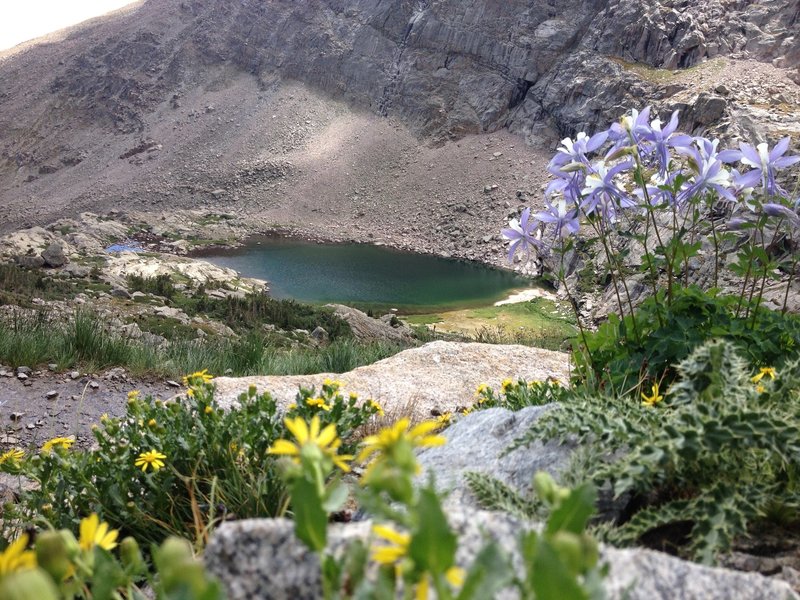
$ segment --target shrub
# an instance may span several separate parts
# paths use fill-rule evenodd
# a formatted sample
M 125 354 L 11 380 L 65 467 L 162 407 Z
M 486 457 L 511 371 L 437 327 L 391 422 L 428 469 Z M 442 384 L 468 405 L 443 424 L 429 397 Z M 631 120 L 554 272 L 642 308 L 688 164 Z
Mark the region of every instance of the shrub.
M 608 540 L 622 544 L 645 543 L 712 563 L 718 553 L 729 548 L 732 540 L 765 516 L 798 509 L 798 475 L 800 471 L 800 360 L 796 356 L 779 370 L 767 366 L 754 370 L 732 342 L 720 340 L 701 345 L 677 366 L 677 381 L 662 395 L 657 387 L 638 405 L 628 399 L 605 396 L 577 396 L 544 415 L 517 445 L 538 439 L 575 439 L 594 459 L 583 464 L 584 474 L 600 486 L 609 486 L 617 499 L 626 500 L 619 526 L 609 529 Z
M 175 297 L 178 292 L 175 286 L 171 275 L 167 274 L 161 274 L 154 277 L 146 277 L 134 274 L 127 275 L 127 283 L 130 291 L 136 291 L 153 294 L 171 300 Z
M 83 515 L 96 512 L 113 526 L 143 542 L 160 542 L 170 534 L 193 540 L 197 547 L 202 547 L 212 527 L 232 515 L 238 518 L 282 515 L 286 509 L 286 492 L 268 447 L 288 431 L 274 400 L 267 393 L 258 395 L 253 387 L 239 398 L 239 405 L 223 412 L 217 404 L 209 377 L 203 371 L 188 377 L 187 398 L 167 403 L 130 393 L 125 416 L 119 419 L 103 418 L 93 431 L 97 448 L 89 451 L 72 450 L 72 438 L 56 438 L 46 443 L 38 454 L 0 460 L 0 470 L 23 474 L 36 482 L 40 488 L 23 492 L 22 506 L 3 515 L 7 523 L 16 518 L 22 525 L 43 519 L 57 527 L 73 527 Z M 303 415 L 316 414 L 323 424 L 337 423 L 346 444 L 353 444 L 352 435 L 380 408 L 370 403 L 359 406 L 355 397 L 343 398 L 334 382 L 327 382 L 316 397 L 313 390 L 300 390 L 295 411 Z
M 732 341 L 751 366 L 781 366 L 785 360 L 800 351 L 800 316 L 763 309 L 746 316 L 741 311 L 741 298 L 734 296 L 722 296 L 713 291 L 705 292 L 695 286 L 686 288 L 675 286 L 671 303 L 666 302 L 664 289 L 646 299 L 636 310 L 634 316 L 628 315 L 621 319 L 614 314 L 593 333 L 587 333 L 584 338 L 585 347 L 572 353 L 577 373 L 576 384 L 588 375 L 594 383 L 618 392 L 635 387 L 646 380 L 659 382 L 665 388 L 675 379 L 677 364 L 708 339 L 720 338 Z M 632 335 L 634 318 L 638 324 L 639 338 Z

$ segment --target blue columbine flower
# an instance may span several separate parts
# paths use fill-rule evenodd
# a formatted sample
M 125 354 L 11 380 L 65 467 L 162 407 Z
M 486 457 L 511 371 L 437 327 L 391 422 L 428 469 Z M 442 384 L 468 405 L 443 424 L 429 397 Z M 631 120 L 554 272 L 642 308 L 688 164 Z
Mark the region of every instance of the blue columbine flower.
M 596 212 L 613 224 L 616 220 L 616 215 L 620 209 L 636 207 L 637 203 L 620 187 L 613 181 L 617 175 L 634 167 L 633 161 L 625 161 L 617 164 L 609 169 L 604 161 L 598 161 L 592 165 L 592 170 L 586 177 L 585 186 L 582 192 L 584 198 L 580 206 L 588 216 Z
M 800 161 L 800 156 L 783 156 L 789 148 L 790 138 L 786 137 L 779 141 L 770 151 L 767 143 L 762 143 L 754 147 L 750 144 L 740 143 L 740 151 L 733 151 L 734 155 L 744 164 L 752 167 L 754 172 L 758 173 L 764 191 L 769 195 L 787 196 L 788 192 L 778 185 L 775 179 L 777 171 L 792 165 Z
M 538 222 L 534 219 L 530 219 L 530 208 L 526 208 L 522 213 L 519 219 L 512 219 L 509 223 L 509 228 L 501 230 L 503 237 L 511 242 L 509 247 L 508 258 L 509 262 L 513 262 L 514 257 L 517 251 L 522 251 L 526 254 L 526 259 L 529 258 L 531 247 L 535 247 L 539 248 L 543 245 L 537 237 L 537 230 Z
M 590 137 L 584 132 L 579 132 L 574 140 L 568 137 L 561 140 L 561 145 L 558 149 L 556 154 L 550 162 L 551 166 L 558 167 L 573 163 L 578 164 L 589 165 L 587 154 L 594 152 L 602 146 L 606 141 L 608 137 L 608 131 L 603 131 Z
M 736 198 L 730 189 L 731 183 L 731 174 L 723 166 L 723 162 L 717 158 L 704 156 L 697 148 L 691 148 L 686 152 L 689 162 L 695 173 L 691 180 L 684 186 L 678 196 L 677 200 L 680 205 L 696 196 L 700 196 L 709 192 L 716 192 L 719 198 L 723 198 L 735 203 Z
M 666 177 L 670 159 L 669 147 L 688 147 L 693 140 L 690 136 L 683 134 L 674 135 L 678 125 L 678 111 L 674 111 L 668 124 L 662 128 L 662 123 L 660 119 L 655 119 L 649 124 L 645 122 L 634 126 L 634 132 L 640 143 L 640 152 L 646 154 L 653 154 L 659 167 L 659 173 L 662 178 Z M 644 145 L 643 141 L 650 142 L 650 146 Z
M 566 200 L 562 198 L 554 204 L 546 203 L 546 210 L 535 214 L 536 219 L 546 224 L 551 224 L 555 226 L 554 237 L 560 239 L 576 234 L 579 230 L 580 226 L 579 219 L 579 209 L 573 204 L 569 209 Z

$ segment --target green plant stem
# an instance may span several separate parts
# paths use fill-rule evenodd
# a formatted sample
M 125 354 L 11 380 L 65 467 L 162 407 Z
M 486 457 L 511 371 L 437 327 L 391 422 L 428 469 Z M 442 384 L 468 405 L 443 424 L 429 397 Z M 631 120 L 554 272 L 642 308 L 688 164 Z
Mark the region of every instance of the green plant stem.
M 563 261 L 565 245 L 563 238 L 561 241 L 561 250 L 560 254 L 561 258 L 561 264 L 558 275 L 561 283 L 564 287 L 564 290 L 575 315 L 576 321 L 584 348 L 589 357 L 589 362 L 594 370 L 594 365 L 591 354 L 589 353 L 585 330 L 582 324 L 580 316 L 577 307 L 577 302 L 570 291 L 567 283 Z
M 789 293 L 794 277 L 798 262 L 797 252 L 795 253 L 792 260 L 786 288 L 781 312 L 785 314 L 787 310 Z

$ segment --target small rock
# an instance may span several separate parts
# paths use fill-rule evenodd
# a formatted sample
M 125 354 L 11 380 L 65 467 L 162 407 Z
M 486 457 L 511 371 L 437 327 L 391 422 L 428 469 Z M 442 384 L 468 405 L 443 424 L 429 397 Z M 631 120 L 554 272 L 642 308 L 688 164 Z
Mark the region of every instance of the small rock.
M 75 380 L 79 378 L 81 376 L 80 375 L 79 371 L 71 371 L 69 375 L 70 379 Z
M 166 383 L 169 387 L 178 388 L 180 388 L 181 387 L 179 383 L 172 380 L 168 380 Z
M 59 366 L 55 363 L 52 363 L 48 364 L 48 370 L 52 371 L 56 371 L 58 367 Z
M 22 374 L 29 375 L 32 373 L 32 369 L 29 367 L 25 366 L 24 366 L 17 367 L 17 371 L 16 369 L 17 374 Z
M 17 375 L 18 380 L 25 382 L 29 377 L 27 374 L 19 372 Z
M 59 392 L 55 390 L 52 390 L 46 393 L 46 399 L 51 400 L 52 400 L 58 397 L 59 393 Z
M 88 386 L 92 389 L 97 389 L 101 386 L 100 385 L 99 383 L 95 381 L 91 381 Z

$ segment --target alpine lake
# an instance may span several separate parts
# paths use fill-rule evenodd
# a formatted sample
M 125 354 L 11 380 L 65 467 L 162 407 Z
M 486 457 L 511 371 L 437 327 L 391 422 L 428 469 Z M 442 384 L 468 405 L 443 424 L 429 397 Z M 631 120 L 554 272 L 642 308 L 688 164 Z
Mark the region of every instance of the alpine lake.
M 532 343 L 541 338 L 543 346 L 559 347 L 564 340 L 575 335 L 574 320 L 555 304 L 550 294 L 529 279 L 512 272 L 493 268 L 483 264 L 395 250 L 384 246 L 350 243 L 318 243 L 277 235 L 251 237 L 243 246 L 230 249 L 208 249 L 194 255 L 219 266 L 232 268 L 244 276 L 269 281 L 270 296 L 314 304 L 337 303 L 355 307 L 375 315 L 394 312 L 412 325 L 424 325 L 443 333 L 456 333 L 484 341 L 518 341 Z M 517 294 L 526 301 L 495 305 L 500 301 Z

